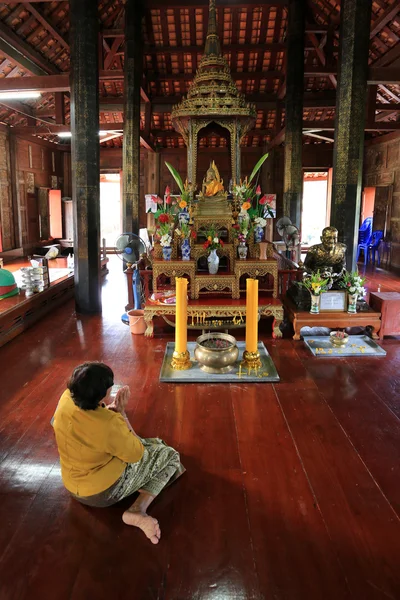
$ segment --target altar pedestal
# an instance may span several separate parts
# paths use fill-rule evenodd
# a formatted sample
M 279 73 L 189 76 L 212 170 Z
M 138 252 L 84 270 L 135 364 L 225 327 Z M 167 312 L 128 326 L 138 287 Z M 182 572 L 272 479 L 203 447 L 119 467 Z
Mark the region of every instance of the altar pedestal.
M 246 299 L 216 298 L 202 298 L 198 300 L 189 300 L 187 309 L 188 319 L 188 329 L 206 330 L 207 331 L 245 327 L 246 311 Z M 282 334 L 279 327 L 283 319 L 283 306 L 281 300 L 260 295 L 258 306 L 259 317 L 273 317 L 272 334 L 274 338 L 281 338 Z M 169 324 L 174 326 L 174 322 L 170 321 L 169 317 L 175 318 L 176 306 L 158 303 L 147 300 L 144 310 L 144 316 L 147 327 L 145 337 L 154 337 L 154 317 L 162 317 Z M 219 320 L 225 320 L 221 326 Z

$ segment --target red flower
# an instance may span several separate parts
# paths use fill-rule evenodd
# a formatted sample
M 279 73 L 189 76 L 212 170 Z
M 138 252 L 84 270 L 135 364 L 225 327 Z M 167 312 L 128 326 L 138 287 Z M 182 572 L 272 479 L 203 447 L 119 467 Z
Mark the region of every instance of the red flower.
M 162 213 L 158 218 L 159 222 L 162 223 L 168 223 L 169 221 L 169 215 L 165 213 Z
M 197 237 L 196 231 L 192 230 L 191 233 L 191 237 L 194 239 L 198 238 Z
M 264 197 L 263 195 L 261 199 L 260 197 L 259 204 L 261 205 L 265 205 L 267 202 L 267 197 L 264 193 Z
M 176 203 L 178 202 L 174 199 L 173 198 L 171 204 L 174 205 L 178 204 Z
M 220 239 L 219 242 L 221 246 L 224 246 L 224 241 L 223 243 L 222 239 Z
M 211 242 L 207 241 L 203 244 L 203 248 L 206 249 L 209 247 L 210 243 Z
M 163 204 L 163 199 L 159 197 L 156 197 L 156 202 L 159 204 Z
M 261 188 L 259 184 L 256 189 L 256 195 L 261 195 L 262 191 L 261 192 Z
M 168 185 L 167 185 L 165 189 L 165 195 L 168 196 L 170 195 L 170 189 Z
M 233 229 L 238 230 L 240 229 L 240 226 L 238 224 L 234 224 L 232 227 Z
M 167 195 L 166 202 L 166 204 L 171 205 L 172 203 L 172 199 L 170 195 Z

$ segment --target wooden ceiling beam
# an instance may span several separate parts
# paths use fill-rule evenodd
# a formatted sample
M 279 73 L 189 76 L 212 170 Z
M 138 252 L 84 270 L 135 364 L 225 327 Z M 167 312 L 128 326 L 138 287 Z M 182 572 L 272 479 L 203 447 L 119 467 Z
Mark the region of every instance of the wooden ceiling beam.
M 286 49 L 286 44 L 282 42 L 272 42 L 266 43 L 251 43 L 247 44 L 237 43 L 222 45 L 222 50 L 227 52 L 232 51 L 257 51 L 261 52 L 263 51 L 284 52 Z M 169 45 L 165 46 L 154 46 L 146 45 L 143 50 L 144 54 L 172 54 L 195 53 L 203 54 L 204 50 L 204 45 L 172 46 Z
M 324 131 L 335 131 L 335 121 L 303 121 L 303 130 L 310 130 L 316 133 Z M 367 123 L 364 129 L 366 131 L 389 131 L 393 130 L 400 129 L 400 122 L 378 122 L 371 124 Z
M 388 7 L 377 20 L 375 20 L 372 26 L 370 34 L 370 39 L 374 38 L 389 22 L 393 20 L 396 15 L 400 12 L 400 4 L 397 2 L 395 2 L 394 5 Z
M 248 72 L 238 72 L 236 71 L 231 73 L 233 79 L 245 81 L 249 80 L 272 79 L 282 79 L 285 74 L 281 71 Z M 178 73 L 174 74 L 170 73 L 164 74 L 158 73 L 156 74 L 147 74 L 145 78 L 149 81 L 176 81 L 180 80 L 191 81 L 193 80 L 193 73 Z
M 1 45 L 0 50 L 3 51 L 5 47 L 8 47 L 8 52 L 4 51 L 4 54 L 18 64 L 25 70 L 36 75 L 49 74 L 56 74 L 60 72 L 55 66 L 50 63 L 39 53 L 31 47 L 28 43 L 23 40 L 4 24 L 0 22 L 0 39 Z
M 327 59 L 324 50 L 320 47 L 320 43 L 315 34 L 315 33 L 308 32 L 308 36 L 315 49 L 317 56 L 324 67 L 327 65 Z M 337 88 L 337 80 L 336 75 L 330 74 L 328 76 L 335 89 Z
M 26 2 L 25 6 L 31 14 L 35 17 L 38 22 L 42 24 L 45 29 L 66 49 L 69 50 L 69 44 L 55 26 L 50 23 L 47 17 L 46 18 L 40 10 L 33 6 L 31 2 Z
M 208 8 L 209 0 L 146 0 L 146 9 L 155 9 L 196 8 Z M 260 6 L 260 2 L 253 2 L 237 0 L 218 0 L 218 7 L 241 8 L 255 8 Z M 269 6 L 273 7 L 282 6 L 286 6 L 289 4 L 289 0 L 274 0 L 265 2 L 264 6 Z
M 63 74 L 61 75 L 48 75 L 28 77 L 22 77 L 4 78 L 0 79 L 0 92 L 5 91 L 23 91 L 56 92 L 69 91 L 70 87 L 69 74 Z
M 312 137 L 319 140 L 326 141 L 330 143 L 334 143 L 334 139 L 332 138 L 311 132 L 304 132 L 304 136 L 305 135 L 309 137 Z

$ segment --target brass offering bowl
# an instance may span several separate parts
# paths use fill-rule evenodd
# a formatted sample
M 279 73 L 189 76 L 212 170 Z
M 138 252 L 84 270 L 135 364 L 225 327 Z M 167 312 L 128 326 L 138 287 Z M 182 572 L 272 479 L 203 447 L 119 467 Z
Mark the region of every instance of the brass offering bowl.
M 197 338 L 194 355 L 202 370 L 208 373 L 219 374 L 229 373 L 233 367 L 238 358 L 239 351 L 234 337 L 228 334 L 215 332 L 204 334 Z M 218 339 L 222 345 L 218 348 Z M 215 347 L 212 346 L 215 340 Z
M 332 344 L 336 347 L 343 347 L 347 344 L 349 339 L 349 335 L 346 333 L 344 333 L 344 337 L 340 338 L 336 336 L 337 332 L 335 331 L 330 333 L 330 339 Z

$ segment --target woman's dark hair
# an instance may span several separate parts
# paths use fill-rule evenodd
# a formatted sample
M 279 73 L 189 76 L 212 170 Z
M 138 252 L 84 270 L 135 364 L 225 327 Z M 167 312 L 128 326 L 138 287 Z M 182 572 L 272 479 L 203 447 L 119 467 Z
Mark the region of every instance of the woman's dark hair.
M 80 408 L 84 410 L 95 410 L 98 406 L 100 401 L 106 396 L 108 388 L 112 386 L 114 382 L 114 377 L 113 372 L 110 367 L 100 362 L 87 362 L 80 365 L 75 368 L 67 386 L 71 393 L 74 403 Z

